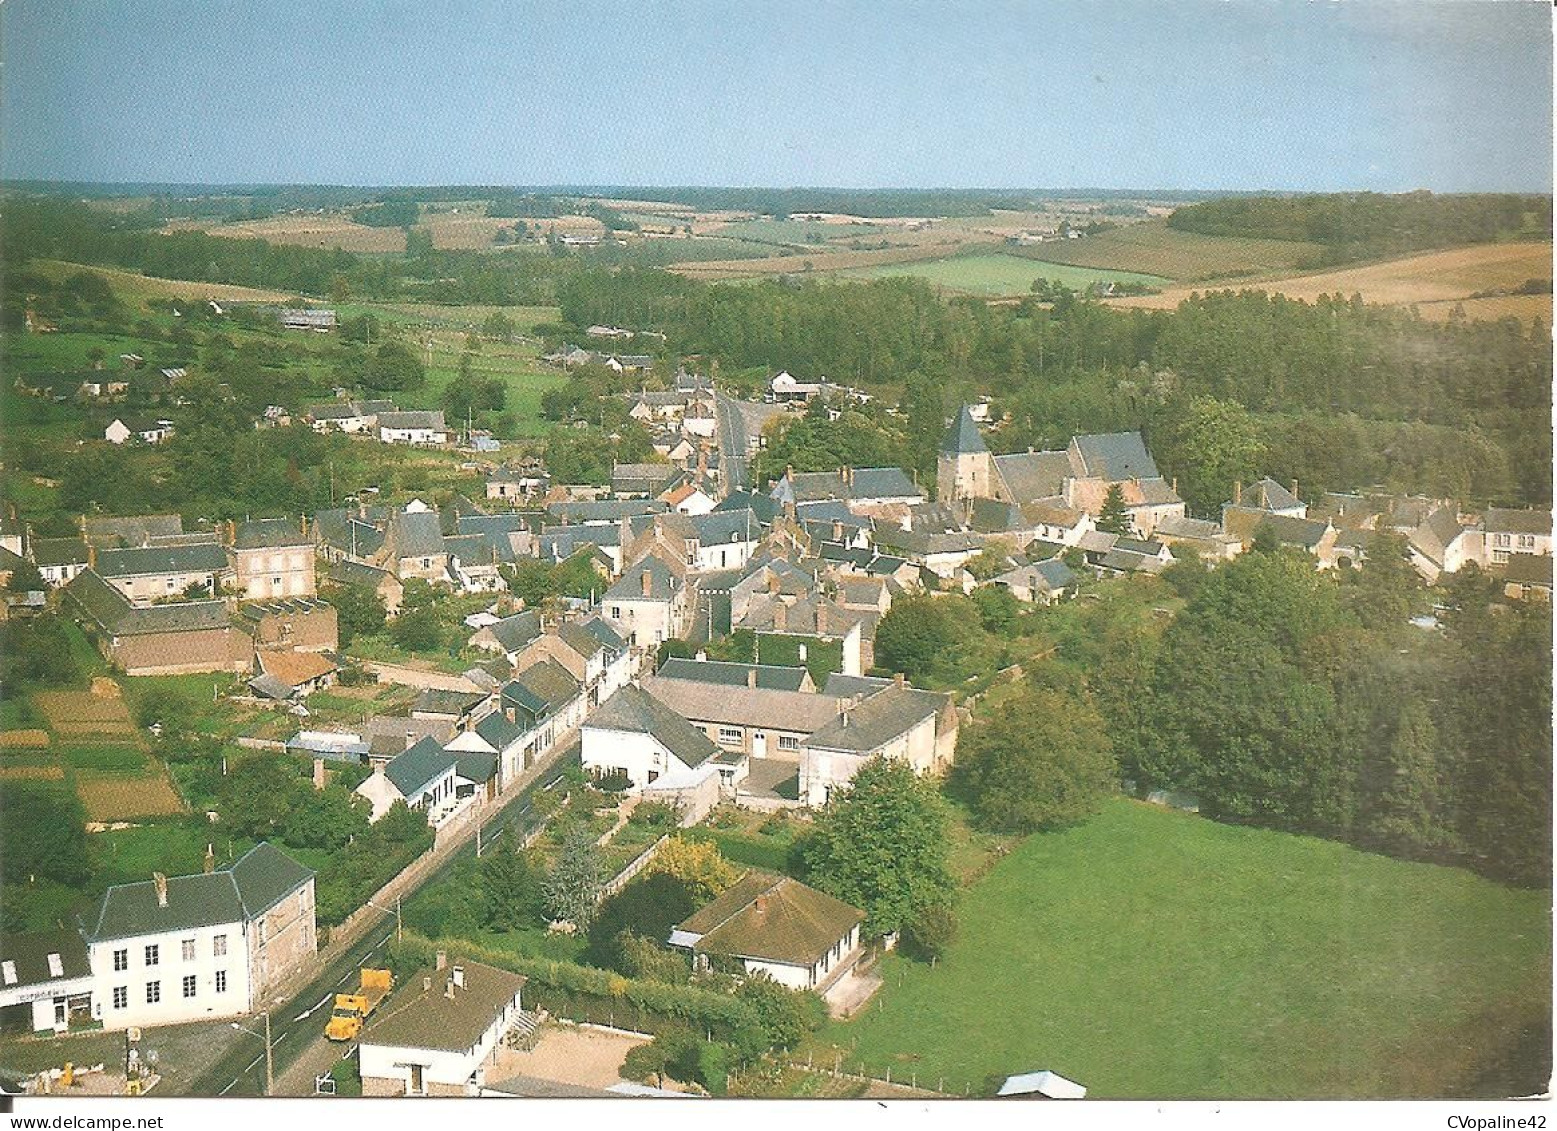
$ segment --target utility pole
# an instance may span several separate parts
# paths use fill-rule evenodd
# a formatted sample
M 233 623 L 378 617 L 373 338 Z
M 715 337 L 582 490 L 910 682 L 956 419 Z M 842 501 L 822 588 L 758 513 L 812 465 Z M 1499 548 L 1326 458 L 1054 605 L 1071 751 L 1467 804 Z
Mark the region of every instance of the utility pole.
M 269 1009 L 265 1014 L 265 1043 L 266 1065 L 266 1097 L 274 1095 L 274 1084 L 272 1043 L 271 1036 L 271 1019 Z

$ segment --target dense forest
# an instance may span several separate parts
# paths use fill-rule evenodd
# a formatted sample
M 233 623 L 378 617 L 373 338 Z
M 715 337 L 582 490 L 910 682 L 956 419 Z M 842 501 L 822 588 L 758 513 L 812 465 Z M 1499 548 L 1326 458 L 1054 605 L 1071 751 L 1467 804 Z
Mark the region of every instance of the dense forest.
M 1398 195 L 1368 193 L 1243 197 L 1207 201 L 1178 208 L 1166 222 L 1175 229 L 1217 236 L 1237 236 L 1314 242 L 1326 248 L 1321 264 L 1331 264 L 1465 244 L 1490 242 L 1510 236 L 1550 239 L 1552 228 L 1552 197 L 1481 194 L 1438 195 L 1422 191 Z

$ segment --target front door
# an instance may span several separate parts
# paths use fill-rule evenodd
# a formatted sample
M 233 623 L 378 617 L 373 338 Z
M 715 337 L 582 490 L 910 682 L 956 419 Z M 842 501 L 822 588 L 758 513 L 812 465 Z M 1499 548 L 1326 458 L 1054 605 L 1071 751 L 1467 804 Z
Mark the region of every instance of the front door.
M 752 757 L 757 758 L 764 758 L 766 751 L 766 742 L 764 733 L 760 731 L 754 731 L 752 737 Z
M 425 1091 L 423 1072 L 424 1066 L 413 1063 L 410 1067 L 410 1086 L 407 1094 L 414 1095 L 422 1095 Z

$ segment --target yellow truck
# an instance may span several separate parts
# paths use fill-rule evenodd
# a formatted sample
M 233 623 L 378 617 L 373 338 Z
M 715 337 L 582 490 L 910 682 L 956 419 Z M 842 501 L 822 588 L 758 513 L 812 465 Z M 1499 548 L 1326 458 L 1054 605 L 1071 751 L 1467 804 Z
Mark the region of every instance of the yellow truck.
M 363 968 L 360 972 L 360 985 L 357 992 L 337 994 L 333 1010 L 324 1034 L 332 1041 L 350 1041 L 360 1036 L 365 1020 L 391 990 L 393 983 L 392 972 L 386 969 Z

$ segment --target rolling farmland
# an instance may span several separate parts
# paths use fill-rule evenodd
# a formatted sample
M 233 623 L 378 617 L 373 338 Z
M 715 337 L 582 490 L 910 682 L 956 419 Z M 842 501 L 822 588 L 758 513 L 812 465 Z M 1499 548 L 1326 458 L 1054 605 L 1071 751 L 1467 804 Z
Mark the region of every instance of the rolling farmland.
M 1456 305 L 1463 305 L 1468 317 L 1551 318 L 1552 295 L 1509 295 L 1471 299 L 1473 293 L 1513 290 L 1528 280 L 1552 278 L 1552 244 L 1526 242 L 1482 245 L 1418 254 L 1373 264 L 1300 275 L 1226 284 L 1238 288 L 1246 286 L 1311 302 L 1323 295 L 1362 295 L 1369 303 L 1415 305 L 1426 319 L 1446 320 Z M 1169 310 L 1201 288 L 1183 285 L 1163 290 L 1160 294 L 1110 300 L 1113 306 Z
M 1294 241 L 1201 235 L 1169 228 L 1162 219 L 1117 227 L 1079 240 L 1055 240 L 1039 246 L 1013 249 L 1012 254 L 1081 267 L 1140 272 L 1186 282 L 1217 278 L 1240 277 L 1278 272 L 1289 274 L 1302 263 L 1315 261 L 1323 250 L 1316 244 Z

